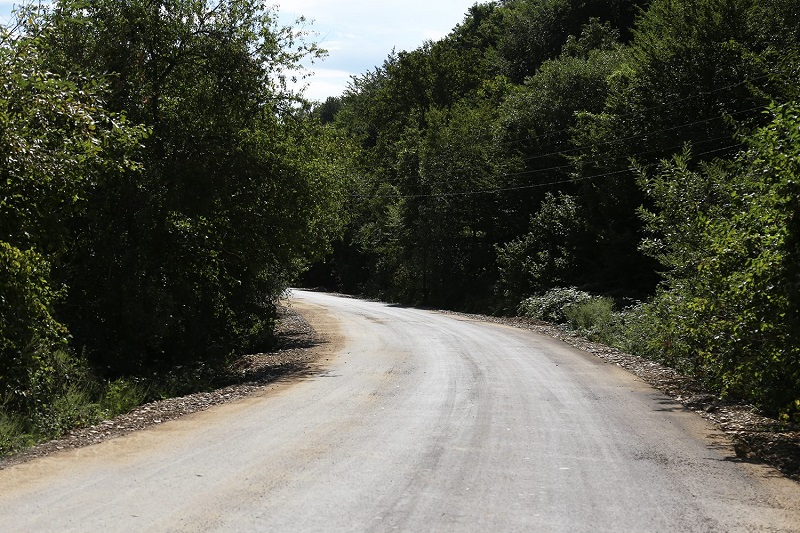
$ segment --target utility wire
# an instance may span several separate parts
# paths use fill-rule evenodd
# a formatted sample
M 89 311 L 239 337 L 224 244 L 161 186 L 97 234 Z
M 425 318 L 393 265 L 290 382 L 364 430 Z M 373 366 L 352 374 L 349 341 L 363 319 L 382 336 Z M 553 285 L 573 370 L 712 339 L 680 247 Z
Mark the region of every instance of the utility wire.
M 628 172 L 632 169 L 627 169 L 608 173 L 544 183 L 524 185 L 497 189 L 485 189 L 473 191 L 447 192 L 432 194 L 390 195 L 381 195 L 373 196 L 357 194 L 351 196 L 358 198 L 408 198 L 462 196 L 538 188 L 591 179 Z M 519 160 L 526 162 L 548 157 L 565 156 L 587 149 L 615 144 L 655 135 L 717 120 L 724 120 L 726 116 L 718 116 L 696 121 L 689 122 L 660 129 L 648 131 L 626 137 L 611 140 L 591 145 L 586 145 L 542 154 L 538 154 Z M 752 79 L 747 80 L 671 102 L 660 104 L 644 110 L 653 110 L 667 105 L 671 105 L 732 88 L 769 77 L 769 75 L 763 75 Z M 572 168 L 571 163 L 547 168 L 500 174 L 499 178 L 513 177 L 536 174 Z M 656 152 L 681 148 L 686 143 L 664 148 L 657 148 L 624 155 L 628 159 Z M 728 150 L 740 145 L 733 144 L 721 148 L 696 154 L 697 157 Z M 757 106 L 748 109 L 732 112 L 727 116 L 733 116 L 752 112 L 763 108 L 763 106 Z M 695 145 L 718 141 L 729 137 L 725 136 L 696 141 Z M 463 180 L 457 178 L 452 180 L 440 180 L 436 184 L 447 184 Z M 552 136 L 560 132 L 569 131 L 569 127 L 540 137 Z M 631 113 L 620 117 L 630 116 L 637 113 Z
M 544 168 L 534 169 L 516 172 L 510 172 L 497 175 L 497 178 L 504 178 L 538 174 L 543 173 L 574 168 L 572 163 Z M 625 159 L 629 159 L 644 155 L 665 151 L 677 150 L 686 145 L 686 142 L 668 147 L 645 150 L 629 154 L 625 154 Z M 693 142 L 691 146 L 695 146 L 731 138 L 727 135 L 704 140 Z M 444 180 L 436 180 L 436 184 L 450 184 L 464 182 L 463 178 L 455 178 Z M 694 155 L 700 156 L 711 152 L 702 152 Z M 389 183 L 395 186 L 396 183 Z M 558 155 L 557 152 L 552 155 Z
M 718 92 L 725 91 L 739 86 L 769 78 L 772 73 L 759 76 L 708 91 L 702 92 L 680 99 L 666 102 L 621 115 L 615 115 L 615 118 L 627 118 L 639 114 L 655 110 L 667 106 L 671 106 Z M 512 139 L 507 141 L 503 141 L 498 144 L 510 144 L 530 140 L 546 138 L 568 132 L 573 128 L 568 127 L 562 129 L 548 132 L 541 135 L 530 136 L 520 139 Z M 737 99 L 733 99 L 726 103 L 731 103 L 737 101 Z
M 655 135 L 688 127 L 710 122 L 717 120 L 724 120 L 725 116 L 718 116 L 705 119 L 686 123 L 657 130 L 653 130 L 630 136 L 611 140 L 595 144 L 575 147 L 561 151 L 534 155 L 520 160 L 524 161 L 529 161 L 537 159 L 559 155 L 564 155 L 591 148 L 610 145 L 618 143 Z M 752 108 L 731 113 L 730 116 L 748 113 L 757 110 L 763 109 L 763 106 L 757 106 Z
M 656 164 L 650 164 L 642 167 L 629 167 L 624 169 L 586 176 L 569 178 L 555 181 L 509 187 L 463 191 L 419 194 L 382 194 L 372 195 L 354 194 L 350 197 L 361 199 L 408 199 L 457 197 L 490 194 L 497 194 L 503 192 L 517 191 L 534 189 L 564 184 L 570 184 L 592 180 L 599 178 L 639 171 L 643 169 L 654 168 Z M 727 151 L 742 146 L 737 143 L 695 154 L 696 157 Z
M 617 143 L 629 141 L 647 137 L 692 126 L 717 120 L 725 120 L 724 115 L 672 126 L 665 128 L 643 132 L 638 134 L 590 145 L 586 145 L 542 154 L 538 154 L 517 160 L 527 162 L 550 157 L 565 156 L 584 150 L 596 147 L 608 146 Z M 508 177 L 540 173 L 573 167 L 568 164 L 540 169 L 536 169 L 502 174 L 498 177 Z M 686 143 L 681 143 L 680 145 L 662 148 L 651 149 L 626 155 L 626 157 L 633 157 L 661 151 L 681 148 Z M 730 116 L 748 113 L 763 109 L 763 105 L 733 112 Z M 692 144 L 702 144 L 728 138 L 730 136 L 724 136 L 697 141 Z M 446 183 L 457 180 L 444 180 L 437 183 Z

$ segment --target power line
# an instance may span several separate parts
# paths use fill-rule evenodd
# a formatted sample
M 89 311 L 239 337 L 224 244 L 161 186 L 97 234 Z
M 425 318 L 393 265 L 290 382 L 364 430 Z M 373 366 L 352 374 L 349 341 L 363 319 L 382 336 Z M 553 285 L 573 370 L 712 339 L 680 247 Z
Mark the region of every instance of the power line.
M 696 121 L 689 122 L 655 130 L 648 131 L 626 137 L 611 140 L 591 145 L 586 145 L 542 154 L 538 154 L 517 160 L 518 161 L 527 162 L 549 157 L 566 156 L 584 150 L 647 137 L 692 126 L 717 120 L 725 120 L 724 115 Z M 571 168 L 572 164 L 566 164 L 540 169 L 535 169 L 503 174 L 497 177 L 509 177 L 533 174 Z M 680 145 L 662 148 L 656 148 L 630 154 L 625 154 L 625 158 L 681 148 L 685 143 L 681 143 Z M 734 112 L 729 116 L 744 114 L 763 109 L 763 105 Z M 701 144 L 729 138 L 729 135 L 696 141 L 692 144 Z M 436 183 L 450 183 L 457 180 L 443 180 Z
M 725 116 L 718 116 L 705 119 L 686 123 L 656 130 L 653 130 L 629 136 L 602 142 L 596 144 L 580 146 L 561 151 L 535 155 L 522 159 L 522 161 L 529 161 L 537 159 L 559 155 L 564 155 L 583 150 L 596 147 L 611 145 L 618 143 L 655 135 L 688 127 L 710 122 L 717 120 L 724 120 Z M 762 106 L 758 106 L 751 108 L 731 113 L 730 116 L 748 113 L 765 108 Z
M 434 193 L 430 194 L 386 195 L 369 196 L 356 194 L 352 197 L 363 198 L 411 198 L 465 196 L 546 187 L 628 172 L 630 168 L 619 171 L 595 175 L 582 178 L 574 178 L 544 183 L 523 185 L 512 187 L 467 191 Z M 611 140 L 591 145 L 585 145 L 543 154 L 537 154 L 517 161 L 527 162 L 548 157 L 565 156 L 582 150 L 624 142 L 655 135 L 717 120 L 724 120 L 726 116 L 717 116 L 705 119 L 694 121 Z M 530 175 L 573 168 L 572 164 L 566 164 L 540 169 L 534 169 L 500 174 L 497 178 L 503 178 Z M 668 147 L 651 149 L 624 155 L 626 159 L 634 158 L 638 156 L 681 148 L 685 143 Z M 741 82 L 711 91 L 669 103 L 671 105 L 707 94 L 728 89 L 746 83 L 769 77 L 765 75 L 754 79 Z M 694 154 L 698 157 L 730 149 L 740 145 L 735 144 L 706 152 Z M 752 112 L 763 108 L 763 106 L 757 106 L 748 109 L 732 112 L 728 117 Z M 703 144 L 729 138 L 728 135 L 697 141 L 693 144 Z M 457 178 L 452 180 L 438 180 L 436 184 L 444 184 L 453 183 L 461 180 Z M 668 104 L 661 104 L 649 109 L 656 109 Z
M 468 196 L 486 194 L 496 194 L 502 192 L 525 190 L 552 186 L 562 184 L 570 183 L 625 173 L 636 170 L 632 168 L 625 169 L 589 176 L 561 180 L 544 183 L 533 184 L 511 187 L 488 189 L 483 189 L 470 191 L 448 192 L 425 194 L 404 194 L 368 195 L 352 195 L 353 197 L 364 199 L 389 198 L 404 199 L 446 197 Z
M 503 173 L 496 176 L 498 178 L 503 178 L 530 175 L 575 168 L 572 164 L 566 164 L 551 167 L 514 172 Z M 679 144 L 670 146 L 651 149 L 624 155 L 624 159 L 631 159 L 640 156 L 659 152 L 675 150 L 682 148 L 686 143 Z M 731 139 L 726 135 L 694 142 L 693 141 L 692 146 L 706 144 L 706 143 L 719 141 L 725 139 Z M 454 178 L 445 180 L 436 180 L 436 185 L 443 185 L 463 182 L 464 180 L 460 178 Z M 711 152 L 704 152 L 696 155 L 699 156 Z M 395 185 L 394 183 L 389 183 Z
M 592 180 L 599 178 L 639 171 L 643 168 L 654 168 L 656 164 L 651 164 L 641 167 L 629 167 L 624 169 L 586 176 L 576 177 L 549 182 L 498 188 L 463 191 L 417 194 L 382 194 L 372 195 L 354 194 L 350 197 L 362 199 L 405 199 L 459 197 L 489 194 L 497 194 L 503 192 L 537 189 L 556 185 L 569 184 Z M 723 147 L 694 154 L 697 157 L 730 150 L 742 146 L 736 142 Z
M 621 115 L 615 115 L 615 118 L 627 118 L 639 114 L 659 109 L 666 106 L 673 106 L 691 100 L 705 96 L 708 96 L 714 93 L 728 90 L 739 86 L 769 78 L 773 73 L 768 73 L 756 77 L 731 84 L 730 85 L 695 94 L 684 98 L 666 102 Z M 530 136 L 520 139 L 512 139 L 507 141 L 503 141 L 498 144 L 510 144 L 529 140 L 546 138 L 571 131 L 572 127 L 562 128 L 562 129 L 548 132 L 541 135 L 534 136 Z M 738 99 L 733 99 L 726 103 L 732 103 L 738 101 Z

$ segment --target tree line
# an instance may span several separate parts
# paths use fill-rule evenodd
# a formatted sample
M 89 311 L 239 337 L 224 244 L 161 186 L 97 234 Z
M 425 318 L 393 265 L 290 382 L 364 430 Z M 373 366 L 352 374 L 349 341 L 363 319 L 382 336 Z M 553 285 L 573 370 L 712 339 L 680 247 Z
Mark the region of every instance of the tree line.
M 0 267 L 0 453 L 115 413 L 161 393 L 164 380 L 178 393 L 191 380 L 216 373 L 238 354 L 270 345 L 279 297 L 292 280 L 403 303 L 494 313 L 513 313 L 569 323 L 590 336 L 681 368 L 724 396 L 746 400 L 787 422 L 800 419 L 800 255 L 797 178 L 800 173 L 800 18 L 795 0 L 508 0 L 475 4 L 447 37 L 410 51 L 392 52 L 380 66 L 353 78 L 344 94 L 312 106 L 290 88 L 304 58 L 322 55 L 303 25 L 282 28 L 273 9 L 258 0 L 59 0 L 46 6 L 24 5 L 0 35 Z
M 392 52 L 380 66 L 353 78 L 344 94 L 317 105 L 314 114 L 360 144 L 347 203 L 350 219 L 331 256 L 308 272 L 307 283 L 406 303 L 497 313 L 534 308 L 566 294 L 584 294 L 614 305 L 594 305 L 590 314 L 605 308 L 623 346 L 682 368 L 724 395 L 745 399 L 788 421 L 800 414 L 800 373 L 797 187 L 799 146 L 800 16 L 795 0 L 507 0 L 474 5 L 450 35 L 412 51 Z M 579 304 L 573 296 L 561 302 L 566 306 Z
M 0 31 L 0 49 L 3 77 L 0 87 L 0 386 L 0 452 L 15 448 L 23 436 L 46 437 L 127 406 L 141 384 L 170 372 L 219 368 L 233 355 L 270 345 L 277 301 L 287 285 L 310 261 L 322 257 L 344 222 L 341 207 L 346 188 L 351 147 L 343 135 L 311 118 L 307 104 L 290 89 L 289 77 L 298 75 L 302 58 L 321 55 L 303 26 L 280 27 L 275 10 L 258 0 L 98 0 L 84 1 L 62 0 L 48 5 L 28 4 L 16 10 L 14 22 Z

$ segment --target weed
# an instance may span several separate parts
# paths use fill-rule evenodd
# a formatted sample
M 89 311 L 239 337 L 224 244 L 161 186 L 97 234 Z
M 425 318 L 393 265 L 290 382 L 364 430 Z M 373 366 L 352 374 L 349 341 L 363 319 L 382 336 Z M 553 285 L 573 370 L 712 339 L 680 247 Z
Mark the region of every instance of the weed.
M 148 397 L 148 387 L 134 380 L 121 378 L 108 383 L 100 401 L 100 407 L 105 417 L 110 418 L 128 412 L 132 409 L 145 402 Z

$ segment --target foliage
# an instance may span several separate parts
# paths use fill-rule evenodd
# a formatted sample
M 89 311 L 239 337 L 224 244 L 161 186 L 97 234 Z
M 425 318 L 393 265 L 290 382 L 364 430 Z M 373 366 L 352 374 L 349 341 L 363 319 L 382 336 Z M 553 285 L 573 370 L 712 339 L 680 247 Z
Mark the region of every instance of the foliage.
M 688 153 L 672 159 L 657 176 L 644 176 L 641 183 L 655 203 L 655 210 L 642 212 L 654 236 L 645 246 L 666 267 L 664 288 L 646 312 L 659 319 L 651 322 L 650 348 L 665 358 L 688 362 L 694 370 L 726 395 L 745 398 L 771 412 L 797 417 L 800 397 L 800 345 L 798 341 L 798 248 L 797 177 L 800 172 L 800 108 L 788 104 L 771 107 L 772 122 L 745 139 L 748 146 L 734 161 L 705 165 L 698 172 L 687 169 Z
M 93 401 L 96 383 L 86 361 L 63 349 L 42 349 L 35 352 L 35 361 L 28 361 L 27 373 L 20 384 L 27 387 L 23 390 L 6 390 L 0 409 L 0 455 L 10 452 L 34 440 L 53 438 L 74 427 L 94 423 L 100 419 L 101 413 L 99 408 Z
M 121 169 L 136 170 L 136 163 L 131 157 L 144 132 L 142 128 L 131 126 L 123 116 L 108 111 L 104 106 L 105 89 L 101 79 L 92 80 L 81 75 L 61 76 L 48 70 L 44 56 L 44 41 L 55 26 L 42 24 L 21 35 L 3 27 L 0 37 L 0 57 L 5 75 L 0 91 L 0 179 L 3 185 L 0 207 L 0 384 L 0 396 L 6 409 L 42 419 L 46 412 L 61 408 L 58 402 L 79 361 L 65 351 L 69 331 L 55 311 L 62 294 L 60 274 L 73 237 L 69 226 L 84 212 L 88 195 L 103 173 L 111 174 Z M 22 13 L 30 20 L 40 20 L 32 7 Z
M 99 398 L 98 407 L 105 418 L 111 418 L 120 414 L 126 413 L 149 399 L 149 395 L 147 387 L 137 381 L 121 379 L 118 379 L 108 382 Z
M 570 38 L 580 34 L 582 26 L 589 20 L 593 18 L 627 30 L 631 25 L 638 6 L 647 2 L 616 0 L 573 2 L 566 0 L 511 0 L 504 3 L 504 8 L 498 17 L 504 30 L 497 46 L 498 62 L 502 72 L 518 83 L 535 73 L 543 62 L 557 55 Z
M 26 424 L 24 418 L 17 414 L 8 412 L 0 406 L 0 457 L 30 445 L 33 441 L 32 436 L 26 432 Z
M 786 94 L 774 68 L 775 58 L 767 59 L 771 45 L 761 31 L 751 30 L 762 23 L 755 18 L 765 16 L 764 9 L 777 16 L 779 5 L 764 8 L 764 3 L 747 0 L 654 0 L 641 15 L 634 28 L 632 41 L 626 49 L 625 60 L 608 79 L 609 91 L 600 111 L 589 109 L 579 112 L 573 140 L 577 148 L 570 156 L 581 184 L 579 195 L 584 213 L 595 233 L 596 246 L 584 252 L 597 262 L 596 279 L 609 278 L 619 286 L 639 284 L 639 298 L 647 295 L 655 285 L 652 273 L 657 266 L 635 251 L 643 231 L 635 210 L 648 201 L 638 185 L 630 160 L 646 166 L 679 151 L 685 142 L 691 142 L 696 154 L 695 163 L 735 152 L 740 145 L 733 138 L 737 127 L 751 127 L 763 120 L 760 112 L 772 97 L 782 101 Z M 788 38 L 782 42 L 782 56 L 798 46 Z
M 426 132 L 408 130 L 407 143 L 400 155 L 398 170 L 405 183 L 398 189 L 406 195 L 399 204 L 402 223 L 408 233 L 399 242 L 404 266 L 415 274 L 407 285 L 412 291 L 403 298 L 408 301 L 455 303 L 468 287 L 482 286 L 478 280 L 487 272 L 494 260 L 491 247 L 496 205 L 492 196 L 487 194 L 498 186 L 498 178 L 507 162 L 495 151 L 491 142 L 492 130 L 488 127 L 491 108 L 458 106 L 450 113 L 434 108 L 428 111 Z
M 123 2 L 57 3 L 51 17 L 58 28 L 47 41 L 48 61 L 59 72 L 111 73 L 110 106 L 149 127 L 140 174 L 109 175 L 93 189 L 70 254 L 68 272 L 69 292 L 64 312 L 78 343 L 86 348 L 94 365 L 110 376 L 147 373 L 150 367 L 164 368 L 198 359 L 219 364 L 233 352 L 266 341 L 271 334 L 275 301 L 291 278 L 324 249 L 341 224 L 338 212 L 347 146 L 311 119 L 286 86 L 286 77 L 306 55 L 316 55 L 319 50 L 305 42 L 304 32 L 276 26 L 273 12 L 260 2 L 247 0 L 149 2 L 132 0 Z
M 538 296 L 532 296 L 527 298 L 522 301 L 518 309 L 518 313 L 522 316 L 530 318 L 558 323 L 566 323 L 568 320 L 564 310 L 570 306 L 582 304 L 591 300 L 592 296 L 588 293 L 573 287 L 567 287 L 565 288 L 557 288 L 551 289 Z
M 497 247 L 497 264 L 503 289 L 509 297 L 539 291 L 554 285 L 569 285 L 576 277 L 579 265 L 577 253 L 581 240 L 586 237 L 586 228 L 574 198 L 568 195 L 557 196 L 548 193 L 538 212 L 531 219 L 529 232 L 509 243 Z
M 306 103 L 287 86 L 304 57 L 321 55 L 304 28 L 278 27 L 273 9 L 252 0 L 86 1 L 64 0 L 50 4 L 26 4 L 18 10 L 15 26 L 1 29 L 0 58 L 4 71 L 0 94 L 0 395 L 5 450 L 28 441 L 25 435 L 43 438 L 127 408 L 155 393 L 140 380 L 153 380 L 177 366 L 217 369 L 233 352 L 270 341 L 276 300 L 293 278 L 328 249 L 345 221 L 341 208 L 353 149 L 349 140 L 313 118 Z M 178 389 L 168 384 L 159 389 L 170 395 Z
M 3 65 L 4 78 L 0 88 L 0 142 L 3 148 L 0 169 L 4 185 L 2 202 L 0 206 L 0 239 L 24 250 L 33 248 L 48 256 L 62 254 L 68 245 L 67 222 L 84 208 L 87 191 L 94 185 L 100 170 L 112 171 L 119 167 L 133 168 L 137 165 L 130 158 L 131 151 L 143 134 L 142 129 L 130 126 L 125 117 L 108 111 L 104 103 L 105 89 L 101 79 L 77 75 L 62 76 L 50 71 L 43 53 L 45 37 L 55 30 L 54 26 L 39 25 L 19 36 L 7 28 L 0 28 L 0 61 Z
M 528 297 L 521 302 L 516 312 L 523 317 L 555 323 L 560 325 L 594 341 L 601 342 L 611 345 L 619 345 L 625 338 L 625 328 L 630 319 L 631 310 L 617 312 L 612 297 L 597 296 L 573 287 L 551 289 L 539 295 Z
M 608 297 L 594 297 L 584 302 L 568 305 L 563 311 L 569 326 L 580 334 L 592 340 L 605 343 L 610 345 L 616 343 L 619 333 L 619 317 L 614 311 L 614 301 Z
M 32 392 L 33 385 L 31 377 L 48 368 L 47 355 L 66 342 L 66 330 L 51 314 L 54 295 L 49 283 L 49 264 L 33 250 L 23 251 L 0 241 L 0 340 L 0 397 L 16 406 L 25 407 L 36 401 Z

